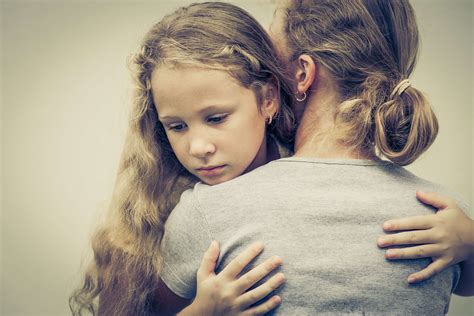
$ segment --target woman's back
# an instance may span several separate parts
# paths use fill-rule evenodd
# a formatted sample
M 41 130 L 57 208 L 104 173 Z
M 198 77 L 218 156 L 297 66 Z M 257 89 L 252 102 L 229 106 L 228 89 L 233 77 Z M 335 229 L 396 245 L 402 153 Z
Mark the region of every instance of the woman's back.
M 384 259 L 384 252 L 376 247 L 376 239 L 382 233 L 380 225 L 389 218 L 427 214 L 433 211 L 417 201 L 414 194 L 416 189 L 443 191 L 437 186 L 419 178 L 389 162 L 375 162 L 359 160 L 287 158 L 273 162 L 248 174 L 221 185 L 211 187 L 200 185 L 185 194 L 169 219 L 164 240 L 165 265 L 163 279 L 172 290 L 183 296 L 192 297 L 195 290 L 195 276 L 202 254 L 212 238 L 221 243 L 220 269 L 225 266 L 251 241 L 263 241 L 267 250 L 254 264 L 261 263 L 268 254 L 278 253 L 284 260 L 283 270 L 288 281 L 280 291 L 283 301 L 276 314 L 355 313 L 440 314 L 446 313 L 451 293 L 459 276 L 459 266 L 450 268 L 428 281 L 415 285 L 408 285 L 405 277 L 430 263 L 427 259 L 389 262 Z

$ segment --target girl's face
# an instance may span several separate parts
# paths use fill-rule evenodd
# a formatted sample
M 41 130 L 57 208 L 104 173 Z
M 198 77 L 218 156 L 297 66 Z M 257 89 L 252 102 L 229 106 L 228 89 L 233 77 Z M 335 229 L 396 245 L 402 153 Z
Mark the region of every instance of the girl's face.
M 182 165 L 191 173 L 207 184 L 213 185 L 227 181 L 266 163 L 265 115 L 259 112 L 256 98 L 253 91 L 242 86 L 225 71 L 206 69 L 195 67 L 175 67 L 159 66 L 154 70 L 151 80 L 153 99 L 159 118 L 165 129 L 169 141 L 175 154 Z

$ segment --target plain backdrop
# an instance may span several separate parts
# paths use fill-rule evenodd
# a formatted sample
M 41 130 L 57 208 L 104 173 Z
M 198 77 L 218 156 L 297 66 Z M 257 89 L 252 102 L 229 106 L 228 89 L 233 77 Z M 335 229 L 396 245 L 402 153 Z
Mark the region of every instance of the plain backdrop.
M 1 77 L 1 273 L 1 315 L 68 315 L 67 298 L 79 282 L 84 261 L 89 254 L 89 237 L 110 198 L 119 157 L 124 138 L 131 90 L 130 78 L 125 59 L 134 51 L 145 32 L 166 13 L 189 1 L 19 1 L 1 1 Z M 472 206 L 473 152 L 473 79 L 472 25 L 473 7 L 471 0 L 411 0 L 418 17 L 422 38 L 422 47 L 418 65 L 411 82 L 427 94 L 432 102 L 440 122 L 440 133 L 435 143 L 421 159 L 408 168 L 419 176 L 438 182 L 460 193 Z M 250 11 L 267 27 L 273 13 L 273 4 L 267 0 L 233 1 Z M 473 310 L 474 299 L 453 297 L 449 315 L 467 315 Z

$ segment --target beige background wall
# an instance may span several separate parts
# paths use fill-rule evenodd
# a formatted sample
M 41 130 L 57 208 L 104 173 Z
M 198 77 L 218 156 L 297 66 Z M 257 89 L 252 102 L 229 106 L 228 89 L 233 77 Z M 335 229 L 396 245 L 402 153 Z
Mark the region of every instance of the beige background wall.
M 1 127 L 1 260 L 1 315 L 68 315 L 67 297 L 79 279 L 80 263 L 88 253 L 88 238 L 110 195 L 125 130 L 130 89 L 125 59 L 136 48 L 141 37 L 153 23 L 184 1 L 19 1 L 1 1 Z M 434 146 L 409 169 L 421 176 L 440 183 L 461 193 L 472 205 L 473 113 L 472 1 L 468 0 L 412 0 L 418 15 L 423 41 L 419 64 L 412 81 L 419 88 L 425 91 L 433 102 L 441 125 L 440 133 Z M 266 0 L 233 1 L 249 10 L 266 25 L 271 18 L 274 9 Z M 474 300 L 454 297 L 450 315 L 463 315 L 473 308 Z

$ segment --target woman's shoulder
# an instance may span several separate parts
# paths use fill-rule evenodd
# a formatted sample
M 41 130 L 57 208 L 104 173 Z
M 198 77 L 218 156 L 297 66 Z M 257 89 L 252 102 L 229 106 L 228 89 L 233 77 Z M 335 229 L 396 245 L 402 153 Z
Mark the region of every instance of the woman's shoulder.
M 388 173 L 396 182 L 400 182 L 405 188 L 409 190 L 410 194 L 417 190 L 428 192 L 435 192 L 442 195 L 451 197 L 463 210 L 469 212 L 470 208 L 469 204 L 465 198 L 458 192 L 454 190 L 445 184 L 441 184 L 419 176 L 406 168 L 384 160 L 380 165 L 382 171 Z
M 179 234 L 188 233 L 192 231 L 199 231 L 200 229 L 207 228 L 207 222 L 206 217 L 200 205 L 197 194 L 199 183 L 196 183 L 193 188 L 189 188 L 182 193 L 176 206 L 174 207 L 166 221 L 165 226 L 165 231 L 168 235 Z

